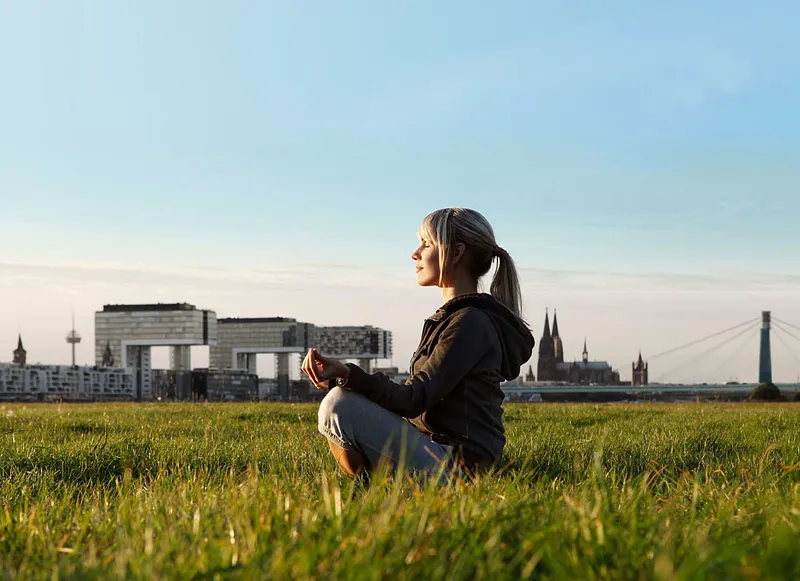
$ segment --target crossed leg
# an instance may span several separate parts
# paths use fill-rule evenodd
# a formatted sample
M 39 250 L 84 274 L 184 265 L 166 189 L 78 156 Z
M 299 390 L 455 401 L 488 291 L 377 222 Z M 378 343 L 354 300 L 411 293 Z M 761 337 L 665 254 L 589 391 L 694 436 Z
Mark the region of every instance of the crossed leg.
M 366 462 L 364 456 L 357 450 L 344 448 L 330 440 L 328 440 L 329 449 L 340 467 L 346 474 L 353 477 L 358 476 L 366 467 Z
M 422 473 L 432 476 L 441 476 L 454 468 L 453 447 L 433 442 L 403 418 L 383 408 L 360 394 L 336 387 L 330 390 L 320 405 L 318 429 L 328 440 L 329 449 L 343 471 L 353 477 L 364 470 L 374 470 L 380 463 L 387 464 L 393 472 L 401 465 L 413 472 Z

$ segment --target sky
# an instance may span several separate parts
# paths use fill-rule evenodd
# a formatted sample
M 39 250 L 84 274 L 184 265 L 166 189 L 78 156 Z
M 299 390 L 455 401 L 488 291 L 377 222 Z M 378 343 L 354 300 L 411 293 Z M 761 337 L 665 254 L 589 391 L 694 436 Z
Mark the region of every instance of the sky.
M 0 2 L 0 361 L 9 360 L 20 332 L 32 361 L 67 363 L 71 355 L 64 339 L 73 314 L 85 341 L 78 347 L 78 362 L 92 363 L 94 312 L 111 303 L 184 302 L 215 310 L 218 316 L 288 316 L 320 325 L 371 324 L 394 332 L 393 365 L 406 368 L 424 319 L 442 303 L 438 290 L 416 287 L 412 260 L 418 225 L 427 213 L 440 207 L 463 206 L 481 210 L 520 269 L 525 317 L 539 338 L 546 309 L 556 309 L 567 358 L 579 358 L 585 336 L 591 359 L 608 360 L 626 378 L 639 351 L 647 358 L 771 311 L 781 320 L 800 326 L 800 234 L 797 226 L 800 213 L 800 37 L 795 33 L 800 7 L 796 2 L 520 2 L 414 1 L 262 2 L 52 1 Z M 756 380 L 758 340 L 746 334 L 704 357 L 712 342 L 652 360 L 650 378 L 665 381 Z M 773 339 L 774 379 L 795 382 L 800 376 L 800 328 Z M 194 349 L 194 365 L 207 364 L 207 349 Z M 155 364 L 167 365 L 167 350 L 157 350 Z M 271 361 L 259 359 L 259 373 L 269 374 Z

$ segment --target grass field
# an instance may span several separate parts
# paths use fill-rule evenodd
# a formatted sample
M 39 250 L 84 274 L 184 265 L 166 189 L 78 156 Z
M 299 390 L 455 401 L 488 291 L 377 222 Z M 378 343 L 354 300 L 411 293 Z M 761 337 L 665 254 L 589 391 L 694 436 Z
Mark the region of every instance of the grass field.
M 316 405 L 267 404 L 117 404 L 61 405 L 0 404 L 0 576 L 25 578 L 192 577 L 212 578 L 491 579 L 530 577 L 548 579 L 800 579 L 800 406 L 794 404 L 510 405 L 506 411 L 508 467 L 499 474 L 451 487 L 423 486 L 407 479 L 375 478 L 369 486 L 342 478 L 316 430 Z

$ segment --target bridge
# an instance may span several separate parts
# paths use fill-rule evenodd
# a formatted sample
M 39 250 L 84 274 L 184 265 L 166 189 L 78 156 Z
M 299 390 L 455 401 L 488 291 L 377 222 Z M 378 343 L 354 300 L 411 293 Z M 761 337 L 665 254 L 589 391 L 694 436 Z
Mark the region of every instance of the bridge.
M 758 383 L 773 383 L 772 352 L 772 337 L 776 338 L 781 349 L 791 357 L 797 365 L 796 371 L 800 370 L 800 326 L 773 316 L 770 311 L 763 311 L 760 316 L 650 356 L 649 362 L 661 360 L 668 361 L 672 356 L 688 353 L 690 348 L 703 348 L 700 352 L 691 352 L 691 356 L 660 372 L 653 378 L 655 384 L 674 381 L 676 373 L 704 360 L 710 361 L 715 354 L 728 355 L 717 364 L 712 372 L 696 378 L 698 384 L 730 383 L 723 380 L 726 370 L 738 358 L 746 356 L 747 348 L 753 345 L 755 339 L 759 338 L 758 365 Z M 726 347 L 731 350 L 725 352 Z
M 785 393 L 800 390 L 800 326 L 774 316 L 771 311 L 762 311 L 761 316 L 737 324 L 647 357 L 651 374 L 649 385 L 597 385 L 581 386 L 547 383 L 504 384 L 503 389 L 510 399 L 525 400 L 531 395 L 547 400 L 557 401 L 562 393 L 568 392 L 577 400 L 624 399 L 642 399 L 663 397 L 677 399 L 709 398 L 744 399 L 757 384 L 773 382 L 773 347 L 780 349 L 783 361 L 790 360 L 796 364 L 793 375 L 797 375 L 797 383 L 778 385 Z M 741 382 L 729 374 L 732 365 L 752 356 L 753 371 L 757 371 L 758 383 Z M 686 370 L 691 370 L 693 377 L 687 380 L 679 379 Z M 712 366 L 701 373 L 696 370 L 701 363 Z M 758 342 L 757 361 L 753 347 Z M 656 373 L 651 373 L 658 367 L 662 368 Z M 782 376 L 788 375 L 784 368 Z

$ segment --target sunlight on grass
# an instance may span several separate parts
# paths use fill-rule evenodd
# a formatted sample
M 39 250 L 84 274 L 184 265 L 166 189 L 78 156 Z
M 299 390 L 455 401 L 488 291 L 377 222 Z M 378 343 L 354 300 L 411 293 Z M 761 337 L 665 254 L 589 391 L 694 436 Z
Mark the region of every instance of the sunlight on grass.
M 137 404 L 50 405 L 0 404 L 0 570 L 4 576 L 47 578 L 74 576 L 108 577 L 213 576 L 216 572 L 226 578 L 469 579 L 519 578 L 578 579 L 800 578 L 800 557 L 795 549 L 800 539 L 800 409 L 790 404 L 606 405 L 507 405 L 507 462 L 500 472 L 452 487 L 425 486 L 409 479 L 377 477 L 367 486 L 341 476 L 316 430 L 315 405 L 243 404 Z

